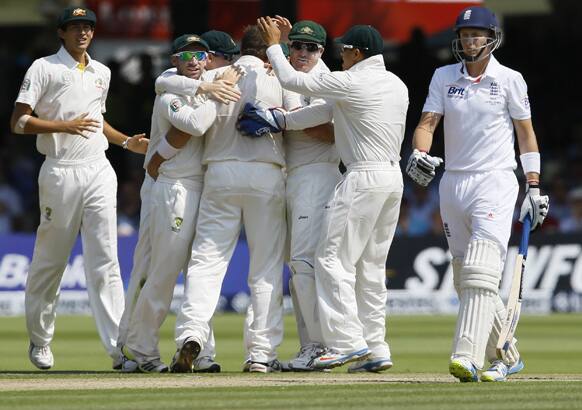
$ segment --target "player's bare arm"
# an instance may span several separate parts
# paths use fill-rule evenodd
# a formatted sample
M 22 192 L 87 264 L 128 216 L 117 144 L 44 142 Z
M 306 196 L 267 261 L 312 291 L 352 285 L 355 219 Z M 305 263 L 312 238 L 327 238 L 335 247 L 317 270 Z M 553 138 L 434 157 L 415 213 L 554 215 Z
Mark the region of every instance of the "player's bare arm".
M 266 42 L 268 46 L 279 44 L 281 40 L 281 31 L 278 26 L 276 20 L 272 19 L 273 18 L 267 16 L 257 19 L 257 24 L 259 28 L 264 41 Z
M 137 134 L 130 137 L 112 127 L 108 122 L 104 120 L 103 129 L 104 134 L 110 143 L 118 145 L 131 151 L 135 153 L 144 154 L 146 153 L 149 142 L 149 139 L 145 138 L 146 133 Z
M 171 147 L 176 150 L 183 148 L 191 137 L 191 135 L 180 130 L 172 126 L 168 132 L 166 136 L 166 140 Z M 166 159 L 162 156 L 157 151 L 152 157 L 148 163 L 146 169 L 148 173 L 154 180 L 158 178 L 159 172 L 159 168 Z
M 519 120 L 514 119 L 513 122 L 516 131 L 519 148 L 521 154 L 532 152 L 539 152 L 536 136 L 534 131 L 531 119 Z M 537 181 L 539 184 L 539 173 L 534 172 L 530 172 L 526 174 L 527 181 Z
M 332 122 L 323 124 L 308 128 L 303 131 L 308 135 L 308 136 L 317 140 L 325 142 L 331 144 L 335 142 L 334 128 Z
M 83 113 L 78 117 L 70 121 L 48 120 L 44 120 L 33 116 L 33 110 L 29 105 L 21 103 L 16 103 L 10 120 L 11 129 L 14 133 L 21 134 L 37 134 L 58 132 L 79 135 L 88 139 L 88 134 L 96 131 L 99 126 L 99 121 L 93 119 L 87 118 L 88 113 Z
M 443 115 L 437 113 L 431 112 L 423 112 L 414 133 L 413 140 L 413 148 L 422 151 L 428 152 L 431 146 L 434 133 Z

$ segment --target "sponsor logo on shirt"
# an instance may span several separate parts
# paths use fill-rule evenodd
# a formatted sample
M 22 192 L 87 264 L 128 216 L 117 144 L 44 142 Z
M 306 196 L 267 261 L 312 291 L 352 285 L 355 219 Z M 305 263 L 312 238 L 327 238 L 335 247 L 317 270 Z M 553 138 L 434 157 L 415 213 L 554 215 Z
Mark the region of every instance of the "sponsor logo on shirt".
M 178 232 L 182 229 L 181 228 L 183 222 L 183 218 L 179 217 L 175 217 L 171 229 L 174 232 Z
M 20 90 L 23 91 L 28 91 L 30 89 L 30 85 L 31 85 L 30 79 L 27 78 L 23 80 Z
M 456 86 L 457 85 L 448 85 L 445 87 L 448 87 L 447 96 L 449 98 L 464 98 L 465 94 L 465 88 Z
M 47 221 L 51 221 L 52 219 L 52 208 L 48 207 L 45 207 L 45 209 L 44 216 Z
M 530 104 L 528 96 L 525 96 L 522 101 L 523 101 L 524 107 L 529 109 L 530 105 Z
M 100 78 L 96 78 L 95 80 L 95 84 L 96 88 L 103 89 L 105 88 L 103 80 Z
M 171 101 L 170 106 L 170 107 L 173 112 L 178 112 L 182 106 L 182 101 L 181 103 L 180 99 L 175 99 Z

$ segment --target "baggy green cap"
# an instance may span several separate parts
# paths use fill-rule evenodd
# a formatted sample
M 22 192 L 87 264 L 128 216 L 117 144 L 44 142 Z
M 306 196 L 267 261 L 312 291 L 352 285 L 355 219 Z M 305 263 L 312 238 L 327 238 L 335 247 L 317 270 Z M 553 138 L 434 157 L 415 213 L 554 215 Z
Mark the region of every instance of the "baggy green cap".
M 326 32 L 324 28 L 320 25 L 310 20 L 303 20 L 298 22 L 293 25 L 288 37 L 290 41 L 295 41 L 311 42 L 316 43 L 321 45 L 325 45 L 326 41 Z
M 350 45 L 356 48 L 363 50 L 367 56 L 371 56 L 379 54 L 382 54 L 384 46 L 383 38 L 379 32 L 373 27 L 369 25 L 354 25 L 344 35 L 336 40 L 336 42 L 347 45 Z
M 96 17 L 95 13 L 91 10 L 87 8 L 83 7 L 68 7 L 64 9 L 58 19 L 57 24 L 60 29 L 65 25 L 70 22 L 77 21 L 86 21 L 95 26 L 96 24 Z
M 208 52 L 210 49 L 208 43 L 203 39 L 199 36 L 195 34 L 185 34 L 180 36 L 174 40 L 172 47 L 172 52 L 175 53 L 179 51 L 183 48 L 191 44 L 198 44 L 205 48 Z
M 240 54 L 240 49 L 239 47 L 228 33 L 222 31 L 212 30 L 204 33 L 200 36 L 207 43 L 209 47 L 209 51 L 219 52 L 225 54 L 229 55 Z

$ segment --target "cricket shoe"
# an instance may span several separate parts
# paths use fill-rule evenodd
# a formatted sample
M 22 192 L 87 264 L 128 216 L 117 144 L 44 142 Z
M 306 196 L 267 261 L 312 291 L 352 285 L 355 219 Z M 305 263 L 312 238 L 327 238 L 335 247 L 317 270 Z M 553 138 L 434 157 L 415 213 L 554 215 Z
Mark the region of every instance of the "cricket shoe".
M 221 368 L 220 364 L 216 362 L 211 358 L 207 356 L 203 356 L 198 358 L 193 361 L 193 373 L 221 373 Z
M 357 361 L 348 367 L 348 373 L 369 372 L 378 372 L 383 371 L 389 369 L 394 365 L 390 357 L 382 357 L 380 358 L 369 358 L 362 360 Z
M 124 345 L 120 348 L 121 352 L 120 356 L 122 364 L 119 370 L 123 373 L 133 373 L 140 372 L 139 365 L 138 367 L 138 362 L 135 355 L 131 349 Z
M 322 354 L 314 359 L 312 364 L 314 368 L 321 369 L 329 369 L 344 365 L 344 364 L 364 359 L 368 357 L 371 353 L 370 349 L 366 348 L 355 351 L 345 354 L 341 353 L 334 349 L 328 349 Z
M 279 360 L 275 359 L 268 362 L 258 362 L 252 361 L 250 362 L 249 371 L 251 373 L 261 373 L 282 372 L 282 366 Z
M 172 362 L 170 366 L 170 371 L 173 373 L 192 373 L 193 369 L 193 362 L 198 356 L 200 352 L 201 348 L 200 344 L 193 339 L 189 338 L 184 343 L 181 348 L 177 350 L 173 358 Z
M 51 368 L 54 364 L 54 358 L 51 350 L 49 345 L 43 346 L 37 346 L 30 342 L 28 352 L 30 361 L 38 368 L 42 370 L 47 370 Z
M 167 365 L 158 359 L 154 359 L 152 360 L 139 363 L 138 367 L 141 372 L 146 373 L 166 373 L 170 370 Z
M 250 367 L 252 363 L 250 359 L 248 359 L 243 363 L 243 367 L 242 371 L 246 373 L 248 373 L 250 369 Z
M 470 360 L 462 357 L 458 357 L 452 359 L 449 365 L 449 373 L 455 377 L 459 379 L 460 382 L 477 382 L 478 380 L 477 368 L 475 366 Z
M 310 343 L 301 347 L 300 350 L 295 357 L 288 362 L 288 366 L 290 371 L 313 371 L 320 370 L 313 367 L 313 360 L 322 354 L 326 351 L 325 347 L 319 343 Z
M 481 381 L 486 382 L 502 382 L 506 381 L 508 376 L 520 372 L 524 367 L 524 362 L 520 359 L 509 368 L 503 361 L 499 360 L 494 361 L 488 369 L 481 374 Z

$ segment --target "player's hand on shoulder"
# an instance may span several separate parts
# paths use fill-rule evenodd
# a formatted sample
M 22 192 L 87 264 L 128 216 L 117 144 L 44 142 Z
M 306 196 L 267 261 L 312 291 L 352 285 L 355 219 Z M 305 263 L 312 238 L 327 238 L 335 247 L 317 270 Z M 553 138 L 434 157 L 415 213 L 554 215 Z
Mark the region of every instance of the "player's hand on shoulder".
M 432 180 L 436 174 L 435 169 L 443 163 L 443 159 L 435 156 L 431 156 L 426 152 L 415 149 L 414 150 L 407 163 L 406 172 L 409 176 L 412 179 L 421 186 L 427 186 Z
M 144 156 L 146 152 L 149 144 L 149 139 L 145 137 L 147 135 L 144 133 L 134 135 L 128 139 L 127 144 L 127 149 L 135 153 L 144 154 Z
M 257 138 L 269 133 L 277 133 L 282 132 L 285 128 L 285 112 L 279 108 L 259 108 L 250 103 L 246 103 L 242 111 L 239 115 L 236 126 L 238 131 L 243 135 Z
M 219 102 L 224 104 L 228 104 L 231 102 L 236 102 L 240 99 L 241 95 L 240 91 L 235 88 L 235 85 L 230 82 L 219 78 L 214 80 L 213 82 L 202 82 L 199 87 L 202 93 L 207 94 L 211 98 Z
M 526 184 L 526 194 L 521 207 L 519 221 L 523 223 L 525 216 L 530 214 L 531 222 L 531 231 L 533 231 L 542 225 L 549 211 L 549 197 L 546 195 L 541 195 L 540 189 L 538 184 Z
M 63 132 L 70 134 L 79 135 L 83 137 L 88 139 L 90 136 L 90 134 L 95 132 L 100 128 L 100 123 L 98 120 L 87 118 L 88 113 L 83 113 L 78 117 L 72 120 L 64 122 Z

